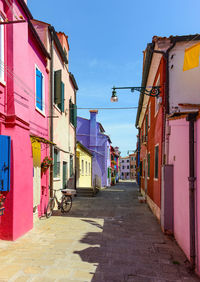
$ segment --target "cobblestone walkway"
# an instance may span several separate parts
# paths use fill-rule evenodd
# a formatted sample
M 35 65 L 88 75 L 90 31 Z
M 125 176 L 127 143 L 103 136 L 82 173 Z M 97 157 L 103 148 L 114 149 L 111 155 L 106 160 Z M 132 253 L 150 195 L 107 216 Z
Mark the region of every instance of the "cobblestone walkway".
M 179 281 L 186 282 L 200 281 L 197 277 L 187 272 L 185 262 L 186 258 L 173 239 L 169 238 L 162 233 L 159 225 L 146 204 L 140 204 L 137 199 L 137 189 L 135 184 L 130 182 L 121 182 L 121 183 L 109 189 L 103 190 L 94 198 L 75 198 L 72 210 L 68 216 L 62 216 L 57 212 L 49 220 L 43 219 L 36 223 L 33 230 L 15 242 L 10 242 L 0 241 L 0 282 L 7 281 L 17 281 L 21 282 L 28 281 L 37 281 L 46 282 L 57 281 L 61 282 L 80 281 L 105 282 L 119 281 L 120 282 L 128 281 L 149 282 Z

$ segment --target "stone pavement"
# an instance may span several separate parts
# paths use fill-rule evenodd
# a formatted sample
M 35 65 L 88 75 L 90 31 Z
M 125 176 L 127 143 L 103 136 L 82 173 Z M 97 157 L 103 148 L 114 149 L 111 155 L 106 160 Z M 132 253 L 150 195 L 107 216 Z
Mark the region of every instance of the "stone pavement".
M 117 281 L 122 282 L 126 281 L 149 282 L 179 281 L 186 282 L 200 281 L 197 277 L 187 272 L 185 260 L 186 258 L 173 239 L 164 235 L 161 231 L 158 223 L 150 211 L 146 204 L 139 203 L 137 197 L 138 196 L 136 184 L 132 182 L 121 182 L 121 183 L 108 189 L 103 190 L 94 198 L 75 198 L 71 212 L 66 216 L 62 216 L 59 212 L 55 212 L 53 216 L 49 219 L 42 219 L 36 222 L 33 230 L 21 238 L 14 242 L 0 241 L 0 282 L 7 281 L 11 282 L 16 281 L 22 282 L 29 281 L 49 282 L 54 281 L 64 282 L 77 281 L 108 282 Z

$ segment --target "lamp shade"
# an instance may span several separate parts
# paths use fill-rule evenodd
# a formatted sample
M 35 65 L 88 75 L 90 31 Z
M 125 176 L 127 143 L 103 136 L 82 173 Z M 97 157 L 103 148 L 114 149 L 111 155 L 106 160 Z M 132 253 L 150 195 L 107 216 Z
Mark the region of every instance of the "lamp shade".
M 111 98 L 111 102 L 118 102 L 118 98 L 116 94 L 116 90 L 114 89 L 113 89 Z

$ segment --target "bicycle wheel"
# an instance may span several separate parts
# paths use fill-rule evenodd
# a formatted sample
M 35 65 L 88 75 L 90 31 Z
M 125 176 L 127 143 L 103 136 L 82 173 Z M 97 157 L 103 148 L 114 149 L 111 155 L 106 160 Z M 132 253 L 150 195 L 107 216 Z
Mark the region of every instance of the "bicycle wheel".
M 46 211 L 46 216 L 47 218 L 51 217 L 51 216 L 53 212 L 53 210 L 55 206 L 55 199 L 53 198 L 51 198 L 48 203 Z
M 62 198 L 61 207 L 61 211 L 62 213 L 66 213 L 69 212 L 72 206 L 72 197 L 70 196 L 64 195 Z

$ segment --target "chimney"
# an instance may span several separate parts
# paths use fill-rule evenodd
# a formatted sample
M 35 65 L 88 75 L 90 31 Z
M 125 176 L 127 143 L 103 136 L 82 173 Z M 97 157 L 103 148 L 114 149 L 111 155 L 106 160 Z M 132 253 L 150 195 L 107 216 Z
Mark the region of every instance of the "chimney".
M 90 146 L 93 147 L 97 146 L 97 127 L 96 116 L 98 112 L 98 110 L 90 110 Z

